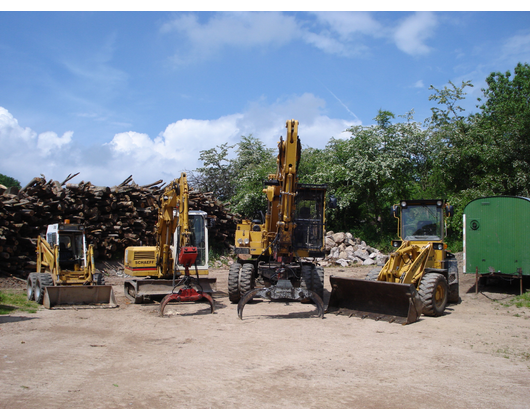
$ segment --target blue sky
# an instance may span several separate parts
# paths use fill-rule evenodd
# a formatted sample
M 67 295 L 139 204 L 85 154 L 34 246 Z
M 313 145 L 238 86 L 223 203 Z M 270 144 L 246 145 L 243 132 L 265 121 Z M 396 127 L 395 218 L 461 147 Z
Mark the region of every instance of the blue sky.
M 21 12 L 1 11 L 0 16 L 0 173 L 19 179 L 22 185 L 41 174 L 61 182 L 70 173 L 81 172 L 72 182 L 89 181 L 97 185 L 114 186 L 131 175 L 139 185 L 159 180 L 169 181 L 200 166 L 199 152 L 224 143 L 235 144 L 243 137 L 251 134 L 273 148 L 284 133 L 286 119 L 300 120 L 299 134 L 304 147 L 324 148 L 331 138 L 349 138 L 343 131 L 355 124 L 371 125 L 380 108 L 400 115 L 414 109 L 416 122 L 430 117 L 429 85 L 441 88 L 450 80 L 458 85 L 464 80 L 471 80 L 475 88 L 467 90 L 466 113 L 473 112 L 487 76 L 494 71 L 512 71 L 518 62 L 530 62 L 530 12 L 411 12 L 192 12 Z

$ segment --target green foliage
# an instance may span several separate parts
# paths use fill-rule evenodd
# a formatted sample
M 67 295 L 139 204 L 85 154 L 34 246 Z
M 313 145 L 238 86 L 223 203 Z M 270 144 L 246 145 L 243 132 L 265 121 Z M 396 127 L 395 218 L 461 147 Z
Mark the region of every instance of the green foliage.
M 226 142 L 217 147 L 200 152 L 199 160 L 203 161 L 203 167 L 196 169 L 197 174 L 194 174 L 189 178 L 193 187 L 198 190 L 204 192 L 213 192 L 216 197 L 222 201 L 227 200 L 234 194 L 234 184 L 231 182 L 233 174 L 232 162 L 228 157 L 229 151 L 235 146 L 229 146 Z
M 1 174 L 0 175 L 0 184 L 1 184 L 9 188 L 10 187 L 14 186 L 15 187 L 21 188 L 20 182 L 17 180 L 11 177 Z
M 28 301 L 26 294 L 23 290 L 7 290 L 3 291 L 0 291 L 0 315 L 9 314 L 18 310 L 23 311 L 30 313 L 36 313 L 39 306 L 36 302 L 32 301 Z
M 433 156 L 438 146 L 413 118 L 413 111 L 401 117 L 407 121 L 393 124 L 394 114 L 381 110 L 375 118 L 377 125 L 367 126 L 353 126 L 348 130 L 351 134 L 350 139 L 331 139 L 326 147 L 323 162 L 328 172 L 319 178 L 330 186 L 330 192 L 338 198 L 339 208 L 329 216 L 330 228 L 337 230 L 357 229 L 363 232 L 362 239 L 375 241 L 395 235 L 395 219 L 391 216 L 390 207 L 401 199 L 418 198 L 429 195 L 431 187 L 428 176 L 433 166 Z
M 213 192 L 218 199 L 225 202 L 230 202 L 232 211 L 247 217 L 253 217 L 266 209 L 266 200 L 262 192 L 263 182 L 269 174 L 275 172 L 275 161 L 272 149 L 267 148 L 260 140 L 250 136 L 243 136 L 239 144 L 230 146 L 226 143 L 211 149 L 200 152 L 200 159 L 203 163 L 203 167 L 197 169 L 190 179 L 192 186 L 200 191 L 206 191 Z M 230 150 L 236 147 L 235 158 L 229 158 Z
M 250 135 L 247 137 L 243 136 L 241 141 L 238 143 L 237 156 L 232 163 L 234 171 L 235 194 L 232 199 L 232 209 L 245 217 L 253 218 L 265 211 L 267 205 L 265 196 L 263 192 L 263 183 L 271 173 L 275 173 L 276 169 L 276 162 L 273 149 L 268 148 L 259 140 Z
M 486 80 L 488 87 L 483 90 L 484 100 L 480 106 L 482 113 L 477 123 L 480 139 L 485 146 L 484 166 L 488 175 L 498 171 L 497 176 L 491 180 L 493 189 L 502 194 L 530 196 L 530 65 L 520 63 L 515 67 L 513 79 L 509 70 L 504 75 L 498 72 L 492 73 Z

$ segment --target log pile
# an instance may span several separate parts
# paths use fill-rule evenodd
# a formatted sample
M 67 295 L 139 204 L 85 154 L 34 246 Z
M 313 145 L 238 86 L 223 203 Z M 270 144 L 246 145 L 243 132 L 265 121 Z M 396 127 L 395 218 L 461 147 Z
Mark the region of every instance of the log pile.
M 37 236 L 45 234 L 47 225 L 62 222 L 67 219 L 72 223 L 84 224 L 88 243 L 93 244 L 97 259 L 123 258 L 125 247 L 135 245 L 155 245 L 155 229 L 158 218 L 159 199 L 164 187 L 162 180 L 143 186 L 136 185 L 131 176 L 119 185 L 112 187 L 99 187 L 83 181 L 77 184 L 68 183 L 76 174 L 70 176 L 61 183 L 53 180 L 48 181 L 43 177 L 34 178 L 30 183 L 19 191 L 15 188 L 0 189 L 0 272 L 25 278 L 30 271 L 35 271 L 36 259 L 35 249 Z M 240 220 L 239 215 L 234 215 L 210 193 L 202 193 L 191 191 L 190 196 L 190 209 L 203 210 L 217 222 L 209 232 L 209 241 L 228 247 L 232 245 L 237 224 Z

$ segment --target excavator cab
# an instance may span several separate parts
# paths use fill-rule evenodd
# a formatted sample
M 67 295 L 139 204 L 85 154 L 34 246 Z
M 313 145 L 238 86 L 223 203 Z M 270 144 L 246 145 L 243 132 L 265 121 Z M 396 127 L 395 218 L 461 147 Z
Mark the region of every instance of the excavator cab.
M 324 236 L 324 210 L 325 208 L 324 203 L 326 190 L 325 186 L 321 185 L 299 184 L 296 200 L 296 209 L 294 215 L 294 220 L 295 226 L 294 231 L 293 246 L 296 251 L 306 253 L 308 257 L 324 257 L 324 251 L 322 247 Z

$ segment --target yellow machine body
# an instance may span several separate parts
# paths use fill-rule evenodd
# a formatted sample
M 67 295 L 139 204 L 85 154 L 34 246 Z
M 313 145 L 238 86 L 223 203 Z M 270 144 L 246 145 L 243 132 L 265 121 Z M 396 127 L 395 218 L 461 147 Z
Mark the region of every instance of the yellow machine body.
M 35 300 L 48 308 L 82 307 L 91 306 L 118 307 L 116 300 L 111 286 L 106 286 L 102 275 L 95 269 L 94 254 L 92 245 L 86 245 L 84 226 L 65 222 L 47 226 L 46 238 L 38 237 L 36 246 L 37 260 L 36 272 L 29 275 L 27 283 L 29 300 Z
M 131 246 L 126 248 L 124 256 L 124 273 L 130 276 L 143 278 L 137 279 L 125 280 L 124 285 L 125 296 L 136 303 L 142 303 L 145 298 L 150 299 L 157 297 L 162 297 L 172 292 L 176 283 L 184 274 L 184 268 L 178 264 L 178 256 L 181 248 L 192 246 L 197 248 L 198 255 L 195 266 L 189 267 L 189 275 L 197 278 L 203 290 L 211 292 L 217 280 L 204 277 L 209 275 L 208 254 L 208 230 L 207 226 L 208 218 L 206 212 L 197 210 L 189 210 L 189 189 L 186 173 L 181 173 L 181 177 L 172 181 L 164 190 L 161 196 L 160 206 L 156 228 L 156 246 Z
M 404 200 L 398 205 L 393 206 L 393 213 L 398 221 L 398 234 L 400 239 L 392 241 L 392 245 L 396 250 L 389 255 L 389 259 L 382 268 L 376 268 L 363 280 L 335 277 L 329 278 L 332 288 L 328 311 L 379 319 L 398 320 L 405 324 L 415 322 L 422 313 L 431 316 L 443 315 L 447 302 L 458 302 L 458 267 L 455 256 L 447 251 L 447 246 L 444 241 L 445 231 L 445 216 L 452 216 L 452 207 L 440 200 Z M 394 287 L 398 284 L 412 287 Z

